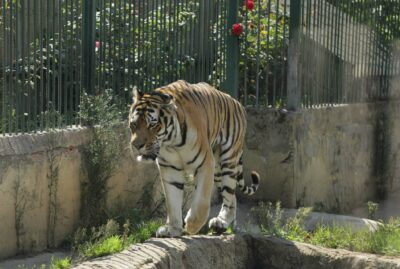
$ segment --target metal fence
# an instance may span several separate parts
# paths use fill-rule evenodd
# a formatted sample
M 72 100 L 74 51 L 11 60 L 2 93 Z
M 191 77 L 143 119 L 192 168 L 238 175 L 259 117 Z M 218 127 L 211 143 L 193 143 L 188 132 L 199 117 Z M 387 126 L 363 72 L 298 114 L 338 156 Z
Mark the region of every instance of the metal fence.
M 80 96 L 83 91 L 94 94 L 106 89 L 112 89 L 115 95 L 124 100 L 129 100 L 130 91 L 134 85 L 145 91 L 150 90 L 178 79 L 185 79 L 190 82 L 206 81 L 218 87 L 226 82 L 227 68 L 227 54 L 229 42 L 227 23 L 229 13 L 228 0 L 153 0 L 149 1 L 107 0 L 86 1 L 78 0 L 53 1 L 48 0 L 4 0 L 1 5 L 0 36 L 1 65 L 0 86 L 0 133 L 5 134 L 42 130 L 80 123 L 78 115 Z
M 178 79 L 184 79 L 190 82 L 206 81 L 218 86 L 225 80 L 226 42 L 226 29 L 227 1 L 208 0 L 204 1 L 178 0 L 158 1 L 125 1 L 103 0 L 98 2 L 96 16 L 95 44 L 96 44 L 93 84 L 96 90 L 110 88 L 123 95 L 129 95 L 134 85 L 145 91 L 150 90 Z
M 288 56 L 289 32 L 290 0 L 245 0 L 239 7 L 239 18 L 244 28 L 244 32 L 240 38 L 239 80 L 239 92 L 240 100 L 246 105 L 256 105 L 281 107 L 286 104 L 287 93 L 286 89 Z
M 302 0 L 300 11 L 300 52 L 299 67 L 300 73 L 297 85 L 300 90 L 300 96 L 299 103 L 304 107 L 384 100 L 390 97 L 389 84 L 394 75 L 399 75 L 399 62 L 393 52 L 393 42 L 400 37 L 400 0 L 378 1 L 367 0 L 357 1 L 331 0 L 326 1 L 320 0 Z
M 80 79 L 82 12 L 80 1 L 76 0 L 62 1 L 24 0 L 12 1 L 1 1 L 0 12 L 0 49 L 1 53 L 0 60 L 1 69 L 0 74 L 0 133 L 9 133 L 24 132 L 34 130 L 42 130 L 46 128 L 77 123 L 76 113 L 78 109 L 80 94 Z
M 146 91 L 181 78 L 191 82 L 206 81 L 238 98 L 246 105 L 297 108 L 386 99 L 389 95 L 389 80 L 400 71 L 399 62 L 393 52 L 393 41 L 400 38 L 400 0 L 377 1 L 373 0 L 348 1 L 342 0 L 146 0 L 3 0 L 0 5 L 0 134 L 36 131 L 79 124 L 78 114 L 81 94 L 84 90 L 92 95 L 109 88 L 123 100 L 129 100 L 130 91 L 134 85 Z

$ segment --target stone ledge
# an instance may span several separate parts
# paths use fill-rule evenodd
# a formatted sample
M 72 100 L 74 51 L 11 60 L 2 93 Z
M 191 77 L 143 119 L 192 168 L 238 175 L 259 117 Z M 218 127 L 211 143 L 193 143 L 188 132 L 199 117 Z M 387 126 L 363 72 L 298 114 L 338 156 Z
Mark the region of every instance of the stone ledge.
M 120 269 L 131 268 L 161 268 L 170 269 L 193 268 L 199 269 L 220 268 L 274 268 L 278 269 L 295 268 L 312 269 L 322 268 L 326 269 L 343 268 L 368 269 L 368 268 L 387 269 L 400 268 L 400 259 L 369 254 L 358 253 L 342 250 L 329 249 L 301 243 L 297 243 L 276 238 L 258 235 L 241 234 L 217 237 L 209 236 L 198 236 L 162 239 L 151 239 L 142 244 L 134 245 L 120 253 L 84 262 L 73 268 L 79 269 L 100 268 L 116 268 Z
M 44 152 L 51 149 L 75 147 L 79 146 L 87 142 L 90 138 L 90 131 L 88 128 L 80 127 L 70 127 L 72 128 L 58 129 L 48 132 L 43 132 L 19 134 L 9 136 L 0 135 L 0 157 L 23 155 Z

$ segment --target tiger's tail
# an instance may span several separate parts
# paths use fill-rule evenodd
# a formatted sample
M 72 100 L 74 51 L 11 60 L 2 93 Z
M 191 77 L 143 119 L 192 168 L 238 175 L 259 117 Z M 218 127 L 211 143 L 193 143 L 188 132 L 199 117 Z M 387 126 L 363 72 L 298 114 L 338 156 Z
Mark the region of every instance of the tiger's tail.
M 251 174 L 252 182 L 251 186 L 246 186 L 243 177 L 243 175 L 240 176 L 242 177 L 238 179 L 238 185 L 243 193 L 247 195 L 253 195 L 257 190 L 259 186 L 259 183 L 260 177 L 258 173 L 254 171 L 252 171 Z

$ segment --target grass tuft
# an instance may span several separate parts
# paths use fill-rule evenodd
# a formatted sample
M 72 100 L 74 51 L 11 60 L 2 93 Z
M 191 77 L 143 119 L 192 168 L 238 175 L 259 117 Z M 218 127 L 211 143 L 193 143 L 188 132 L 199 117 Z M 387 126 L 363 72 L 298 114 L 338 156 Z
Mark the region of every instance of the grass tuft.
M 86 258 L 91 258 L 104 256 L 119 252 L 123 250 L 123 242 L 120 236 L 112 236 L 110 237 L 105 239 L 98 242 L 92 244 L 88 244 L 87 248 L 85 248 L 84 253 L 83 253 Z
M 72 261 L 70 257 L 64 257 L 66 258 L 58 259 L 59 258 L 54 259 L 52 258 L 50 266 L 51 269 L 67 269 L 71 267 L 72 265 Z
M 295 216 L 285 221 L 282 218 L 282 210 L 279 202 L 274 205 L 271 202 L 266 204 L 262 203 L 256 208 L 252 209 L 259 221 L 261 230 L 264 234 L 273 235 L 285 239 L 294 241 L 307 243 L 330 248 L 338 248 L 361 252 L 394 256 L 400 256 L 400 218 L 393 218 L 388 221 L 381 224 L 376 231 L 369 231 L 369 229 L 360 230 L 355 232 L 349 227 L 343 227 L 336 225 L 329 227 L 319 224 L 314 231 L 307 231 L 305 228 L 305 220 L 311 212 L 311 208 L 300 208 Z

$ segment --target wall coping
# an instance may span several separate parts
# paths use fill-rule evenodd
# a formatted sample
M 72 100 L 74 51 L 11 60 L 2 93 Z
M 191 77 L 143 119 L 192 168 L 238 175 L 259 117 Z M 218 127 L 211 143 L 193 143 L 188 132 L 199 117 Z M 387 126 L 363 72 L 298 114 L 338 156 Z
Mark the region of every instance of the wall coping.
M 0 135 L 0 157 L 15 156 L 44 152 L 52 149 L 77 147 L 87 142 L 90 138 L 90 131 L 88 128 L 79 126 L 74 126 L 63 129 L 57 129 L 50 131 L 44 131 L 33 133 L 21 133 L 13 135 Z
M 142 244 L 133 245 L 123 252 L 99 258 L 76 265 L 74 269 L 105 268 L 158 268 L 173 269 L 194 268 L 198 269 L 215 268 L 279 268 L 283 269 L 296 268 L 306 268 L 310 269 L 325 268 L 329 269 L 340 268 L 352 268 L 356 269 L 375 268 L 389 269 L 400 268 L 400 258 L 387 257 L 371 254 L 353 252 L 339 249 L 330 249 L 307 244 L 289 241 L 268 236 L 245 234 L 237 234 L 235 235 L 211 236 L 186 236 L 179 238 L 153 238 Z

